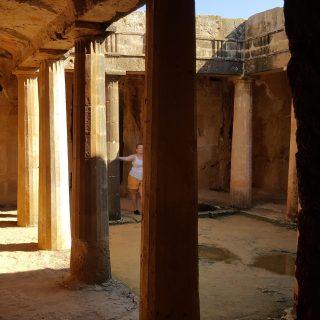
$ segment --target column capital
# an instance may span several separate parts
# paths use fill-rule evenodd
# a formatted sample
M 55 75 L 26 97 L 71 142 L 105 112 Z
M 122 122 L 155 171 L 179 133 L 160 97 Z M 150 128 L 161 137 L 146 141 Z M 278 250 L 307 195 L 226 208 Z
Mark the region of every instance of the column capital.
M 110 24 L 105 23 L 91 22 L 87 21 L 77 20 L 75 23 L 74 27 L 73 34 L 75 41 L 79 40 L 83 40 L 88 39 L 86 40 L 96 41 L 103 40 L 103 42 L 107 35 L 106 27 L 107 28 Z
M 38 58 L 41 60 L 58 60 L 66 58 L 66 53 L 67 55 L 68 50 L 64 49 L 60 49 L 44 48 L 40 48 Z
M 115 73 L 107 72 L 106 75 L 106 80 L 109 81 L 119 81 L 120 77 L 126 74 L 124 73 L 125 74 Z
M 75 41 L 75 54 L 82 52 L 86 54 L 96 53 L 99 54 L 105 54 L 105 48 L 103 44 L 105 39 L 104 37 L 99 35 L 100 36 L 84 36 L 78 37 Z
M 21 67 L 12 72 L 12 73 L 18 77 L 37 77 L 39 73 L 39 69 L 37 68 L 33 68 Z
M 242 78 L 239 78 L 233 79 L 234 84 L 252 84 L 255 80 L 254 78 L 250 77 L 246 77 Z

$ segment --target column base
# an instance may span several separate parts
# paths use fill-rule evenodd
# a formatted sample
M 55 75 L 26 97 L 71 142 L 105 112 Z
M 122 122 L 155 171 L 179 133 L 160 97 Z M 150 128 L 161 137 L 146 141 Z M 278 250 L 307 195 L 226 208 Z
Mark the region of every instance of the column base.
M 252 207 L 252 198 L 250 195 L 242 193 L 243 192 L 231 192 L 231 206 L 236 208 L 243 209 L 248 209 Z
M 72 242 L 71 258 L 70 263 L 70 281 L 81 282 L 89 284 L 97 284 L 107 282 L 111 278 L 110 263 L 110 256 L 107 241 L 89 242 L 82 241 L 77 239 L 73 239 Z
M 35 223 L 25 223 L 17 221 L 17 226 L 20 227 L 35 227 L 39 224 Z

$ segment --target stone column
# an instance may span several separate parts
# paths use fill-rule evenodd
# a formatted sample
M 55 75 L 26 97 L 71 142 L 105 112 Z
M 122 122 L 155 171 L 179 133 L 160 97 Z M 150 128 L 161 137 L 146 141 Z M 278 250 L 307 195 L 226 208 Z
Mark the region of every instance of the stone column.
M 297 149 L 296 136 L 297 125 L 296 121 L 293 107 L 292 105 L 291 112 L 291 124 L 290 147 L 289 162 L 288 177 L 288 181 L 287 204 L 287 218 L 294 220 L 297 218 L 299 202 L 298 195 L 298 183 L 297 179 L 296 158 Z
M 144 135 L 144 180 L 145 200 L 142 221 L 142 239 L 140 320 L 167 319 L 199 319 L 198 273 L 197 222 L 197 152 L 195 90 L 195 23 L 194 0 L 174 1 L 168 0 L 147 1 L 147 42 L 146 81 L 147 88 L 146 107 L 144 113 L 145 122 Z
M 38 223 L 38 196 L 39 174 L 39 110 L 38 87 L 38 82 L 36 70 L 30 70 L 29 72 L 25 71 L 21 71 L 16 73 L 18 81 L 18 197 L 17 201 L 18 213 L 18 217 L 17 221 L 18 225 L 23 227 L 37 225 Z
M 66 103 L 67 121 L 67 125 L 68 147 L 68 162 L 69 176 L 69 180 L 70 200 L 71 198 L 72 176 L 72 124 L 73 102 L 73 85 L 74 77 L 73 73 L 69 70 L 65 72 L 66 92 Z
M 40 249 L 53 250 L 67 249 L 70 248 L 70 219 L 69 196 L 68 173 L 68 160 L 67 137 L 65 84 L 65 78 L 63 61 L 45 61 L 41 63 L 39 80 L 40 116 L 40 155 L 39 178 L 39 229 L 38 240 Z
M 111 276 L 108 235 L 107 194 L 107 151 L 105 81 L 105 62 L 103 42 L 95 41 L 91 38 L 79 38 L 75 44 L 74 97 L 73 128 L 73 159 L 72 182 L 72 240 L 70 274 L 70 280 L 88 283 L 99 283 L 107 281 Z
M 247 208 L 251 207 L 252 201 L 252 80 L 243 79 L 245 80 L 237 80 L 235 84 L 234 111 L 232 143 L 230 188 L 231 200 L 232 206 L 239 208 Z
M 108 170 L 108 211 L 110 220 L 118 220 L 121 218 L 120 205 L 120 167 L 119 160 L 116 158 L 119 154 L 119 91 L 118 76 L 108 76 L 106 86 L 106 96 L 107 118 L 107 148 Z

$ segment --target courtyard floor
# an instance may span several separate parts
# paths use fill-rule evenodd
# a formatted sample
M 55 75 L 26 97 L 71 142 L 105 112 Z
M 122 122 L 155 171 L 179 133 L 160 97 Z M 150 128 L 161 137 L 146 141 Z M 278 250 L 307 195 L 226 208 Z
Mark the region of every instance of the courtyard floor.
M 84 320 L 113 319 L 134 320 L 138 319 L 138 310 L 140 242 L 140 223 L 134 223 L 110 226 L 110 244 L 113 279 L 111 283 L 100 286 L 64 287 L 63 280 L 68 273 L 69 259 L 69 251 L 50 252 L 37 250 L 37 228 L 20 228 L 16 226 L 16 211 L 1 211 L 0 216 L 0 320 L 22 319 L 35 320 Z M 284 309 L 292 306 L 292 288 L 294 281 L 294 262 L 296 242 L 296 231 L 240 214 L 213 219 L 207 218 L 199 219 L 199 257 L 201 320 L 256 320 L 279 319 Z

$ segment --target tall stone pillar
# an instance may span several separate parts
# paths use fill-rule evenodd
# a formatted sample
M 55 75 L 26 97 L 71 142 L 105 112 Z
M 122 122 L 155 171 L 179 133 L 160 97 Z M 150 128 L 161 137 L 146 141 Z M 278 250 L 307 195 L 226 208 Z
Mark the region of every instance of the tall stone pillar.
M 296 135 L 297 125 L 294 113 L 294 110 L 292 106 L 291 111 L 291 124 L 290 147 L 289 159 L 288 180 L 287 204 L 287 218 L 294 220 L 297 218 L 299 202 L 298 191 L 297 171 L 296 166 L 296 156 L 297 150 Z
M 146 82 L 147 88 L 146 107 L 144 111 L 145 124 L 144 133 L 144 186 L 145 200 L 142 221 L 141 293 L 140 320 L 169 319 L 199 319 L 198 265 L 197 230 L 197 156 L 195 86 L 195 23 L 194 0 L 174 1 L 168 0 L 147 1 L 147 42 Z
M 39 173 L 39 110 L 38 87 L 38 82 L 36 70 L 20 71 L 16 73 L 18 81 L 18 197 L 17 201 L 18 213 L 18 218 L 17 220 L 18 226 L 32 226 L 38 224 L 38 195 Z
M 121 218 L 120 205 L 120 167 L 119 160 L 116 158 L 119 154 L 119 85 L 117 76 L 108 76 L 106 86 L 106 96 L 107 118 L 107 148 L 108 170 L 108 211 L 110 220 L 118 220 Z
M 103 43 L 89 38 L 80 38 L 75 42 L 74 93 L 73 131 L 73 159 L 72 182 L 72 240 L 70 274 L 70 280 L 88 283 L 100 283 L 108 280 L 111 276 L 108 235 L 107 194 L 107 148 L 105 82 L 105 61 Z
M 42 62 L 40 68 L 39 82 L 40 114 L 40 153 L 39 176 L 39 218 L 38 241 L 40 249 L 53 250 L 69 249 L 71 241 L 70 233 L 70 211 L 69 200 L 68 167 L 67 132 L 66 113 L 65 80 L 63 61 L 51 61 L 47 60 Z
M 245 79 L 243 80 L 236 80 L 235 85 L 234 112 L 233 127 L 231 161 L 231 169 L 230 186 L 231 202 L 232 206 L 239 208 L 249 208 L 252 203 L 252 80 Z

